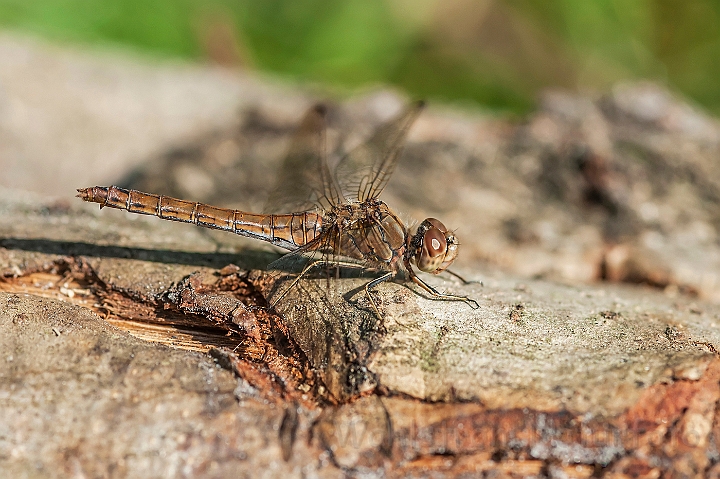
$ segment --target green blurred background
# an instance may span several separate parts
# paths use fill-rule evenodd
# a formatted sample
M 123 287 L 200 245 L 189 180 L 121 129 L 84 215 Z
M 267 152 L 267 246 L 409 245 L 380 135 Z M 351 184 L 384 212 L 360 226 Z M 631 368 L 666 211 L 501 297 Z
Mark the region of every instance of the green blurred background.
M 101 45 L 119 45 L 161 56 L 180 57 L 276 73 L 303 82 L 318 82 L 348 93 L 371 84 L 394 84 L 413 96 L 453 102 L 470 102 L 501 111 L 521 113 L 532 107 L 540 89 L 551 87 L 602 91 L 619 80 L 647 78 L 659 81 L 713 112 L 720 113 L 720 92 L 716 79 L 720 73 L 720 1 L 704 0 L 484 0 L 55 0 L 0 0 L 0 27 L 37 34 L 55 41 Z

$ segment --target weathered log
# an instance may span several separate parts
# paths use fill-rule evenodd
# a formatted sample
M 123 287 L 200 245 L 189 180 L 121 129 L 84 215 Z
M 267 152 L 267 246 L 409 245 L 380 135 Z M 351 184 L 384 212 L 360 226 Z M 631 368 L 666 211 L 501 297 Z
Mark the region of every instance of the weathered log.
M 376 318 L 361 288 L 364 278 L 302 281 L 273 311 L 266 308 L 264 266 L 277 255 L 257 245 L 187 227 L 5 189 L 0 189 L 0 468 L 11 476 L 196 476 L 339 477 L 348 475 L 426 477 L 473 475 L 570 477 L 675 475 L 679 477 L 720 475 L 718 402 L 720 398 L 717 257 L 718 176 L 712 161 L 719 137 L 716 123 L 657 88 L 649 85 L 619 88 L 600 99 L 551 94 L 525 125 L 438 113 L 420 119 L 407 151 L 415 169 L 399 169 L 386 194 L 389 202 L 418 217 L 435 215 L 461 227 L 460 272 L 485 284 L 465 285 L 442 276 L 427 279 L 438 288 L 473 297 L 481 307 L 430 300 L 412 285 L 383 283 L 372 293 L 383 316 Z M 194 188 L 200 196 L 239 191 L 230 202 L 254 201 L 260 183 L 281 156 L 294 116 L 311 100 L 285 91 L 293 106 L 282 108 L 273 93 L 246 83 L 258 103 L 247 101 L 238 124 L 201 136 L 157 157 L 127 178 L 165 188 Z M 213 188 L 163 183 L 191 159 L 202 159 Z M 377 116 L 367 100 L 335 113 L 365 130 Z M 272 146 L 239 155 L 238 145 L 260 145 L 261 136 Z M 662 106 L 643 116 L 640 96 Z M 73 60 L 75 67 L 103 68 L 91 59 Z M 164 134 L 155 151 L 170 140 Z

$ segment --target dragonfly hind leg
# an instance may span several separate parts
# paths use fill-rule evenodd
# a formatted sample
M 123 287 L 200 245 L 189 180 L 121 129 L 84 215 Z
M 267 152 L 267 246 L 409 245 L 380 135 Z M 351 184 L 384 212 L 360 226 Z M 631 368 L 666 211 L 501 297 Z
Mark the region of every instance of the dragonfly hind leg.
M 322 260 L 313 261 L 306 265 L 303 269 L 295 278 L 290 285 L 280 295 L 280 296 L 272 300 L 269 307 L 274 308 L 276 304 L 282 300 L 287 294 L 310 270 L 319 265 L 327 265 L 329 262 Z
M 280 296 L 272 301 L 270 306 L 273 307 L 286 296 L 287 293 L 312 269 L 319 266 L 330 266 L 354 269 L 367 269 L 362 265 L 350 262 L 334 261 L 318 260 L 307 264 L 292 282 L 289 287 L 284 290 Z M 370 289 L 385 281 L 389 280 L 394 276 L 394 272 L 387 272 L 381 276 L 370 281 L 364 285 L 364 290 L 370 302 L 374 312 L 378 319 L 383 320 L 375 301 L 370 294 Z

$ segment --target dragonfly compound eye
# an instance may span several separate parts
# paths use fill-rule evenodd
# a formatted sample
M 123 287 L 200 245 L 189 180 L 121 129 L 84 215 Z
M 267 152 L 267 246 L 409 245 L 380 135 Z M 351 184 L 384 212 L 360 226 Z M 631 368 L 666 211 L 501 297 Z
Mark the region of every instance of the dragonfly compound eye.
M 459 244 L 453 232 L 448 230 L 443 223 L 436 219 L 432 218 L 428 218 L 422 222 L 414 238 L 415 252 L 414 251 L 415 262 L 421 271 L 430 273 L 437 274 L 445 270 L 457 257 Z
M 433 227 L 437 229 L 442 233 L 444 234 L 448 231 L 444 224 L 437 219 L 435 218 L 428 218 L 422 223 L 430 227 Z
M 442 264 L 445 260 L 448 246 L 445 235 L 442 231 L 434 226 L 432 226 L 424 233 L 421 247 L 416 258 L 417 265 L 420 270 L 426 272 L 435 272 Z

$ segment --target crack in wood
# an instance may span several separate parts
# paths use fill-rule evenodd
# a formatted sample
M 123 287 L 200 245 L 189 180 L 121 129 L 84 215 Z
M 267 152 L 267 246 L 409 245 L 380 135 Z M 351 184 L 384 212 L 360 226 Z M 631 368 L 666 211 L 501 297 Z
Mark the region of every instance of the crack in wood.
M 180 349 L 211 353 L 217 359 L 222 351 L 232 360 L 230 369 L 273 400 L 294 400 L 313 408 L 317 400 L 323 401 L 324 390 L 300 348 L 295 345 L 282 321 L 266 309 L 264 299 L 247 278 L 247 273 L 236 267 L 227 267 L 213 273 L 192 273 L 157 297 L 148 297 L 120 289 L 101 280 L 84 257 L 63 257 L 34 270 L 16 271 L 11 275 L 0 278 L 0 291 L 31 294 L 72 303 L 93 311 L 107 322 L 139 339 Z
M 598 477 L 608 473 L 652 477 L 660 470 L 672 469 L 680 476 L 710 476 L 720 474 L 720 360 L 714 360 L 695 378 L 674 377 L 672 382 L 650 386 L 636 404 L 624 414 L 610 418 L 577 416 L 567 411 L 545 411 L 526 409 L 488 410 L 477 404 L 430 404 L 392 394 L 382 386 L 359 398 L 349 398 L 347 404 L 329 404 L 332 400 L 282 321 L 265 309 L 262 298 L 242 270 L 232 269 L 191 274 L 154 299 L 131 294 L 102 282 L 83 258 L 64 257 L 40 269 L 2 278 L 0 290 L 27 293 L 68 301 L 98 312 L 107 321 L 141 338 L 183 349 L 207 351 L 220 364 L 251 385 L 260 397 L 283 406 L 285 412 L 278 430 L 284 460 L 290 460 L 298 432 L 298 423 L 311 409 L 324 411 L 305 441 L 320 441 L 340 468 L 350 472 L 382 467 L 391 475 L 416 475 L 428 468 L 450 475 L 501 472 L 511 477 L 537 476 Z M 343 432 L 340 439 L 352 437 L 351 426 L 379 433 L 364 439 L 369 445 L 358 454 L 345 444 L 337 443 L 337 431 Z M 423 424 L 402 425 L 399 417 L 436 418 Z M 668 341 L 677 341 L 682 332 L 669 326 L 664 335 Z M 361 401 L 382 402 L 382 406 L 360 407 Z M 616 318 L 618 313 L 603 311 L 601 317 Z M 423 410 L 402 411 L 412 405 Z M 697 342 L 716 354 L 711 345 Z M 475 412 L 462 412 L 469 407 Z

